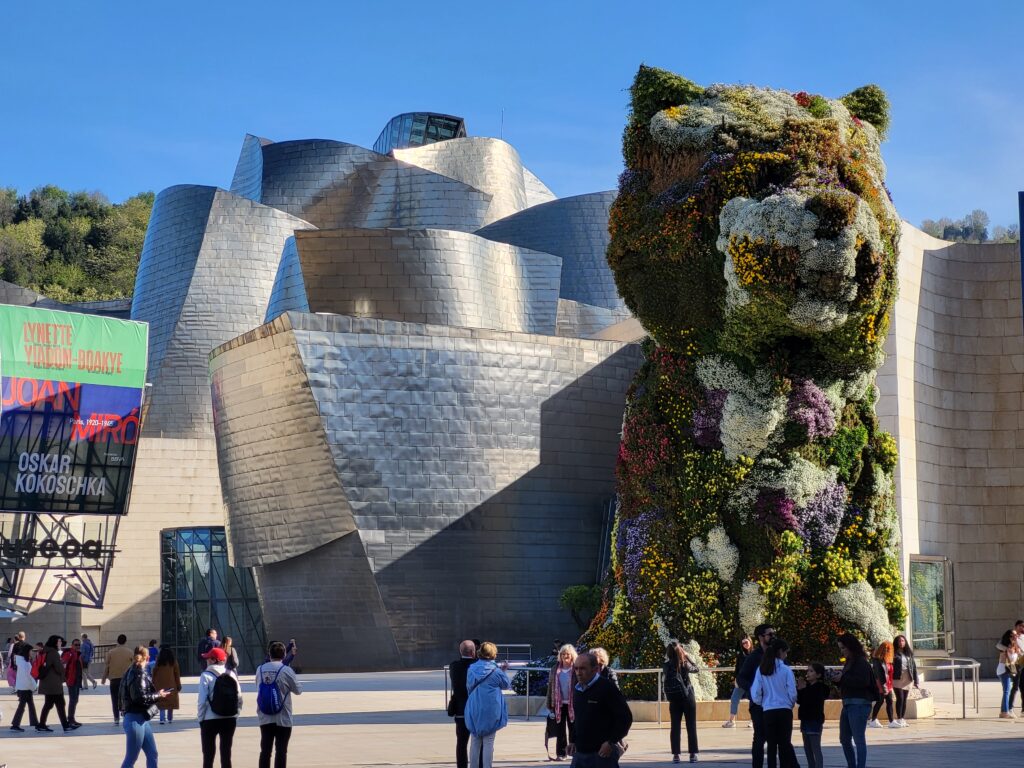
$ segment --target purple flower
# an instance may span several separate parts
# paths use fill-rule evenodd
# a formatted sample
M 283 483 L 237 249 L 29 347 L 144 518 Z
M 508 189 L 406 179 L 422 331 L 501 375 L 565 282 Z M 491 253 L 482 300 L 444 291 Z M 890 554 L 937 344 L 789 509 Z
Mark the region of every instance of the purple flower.
M 811 501 L 802 509 L 796 512 L 805 538 L 812 547 L 824 548 L 832 545 L 837 537 L 846 508 L 847 488 L 841 483 L 829 483 L 813 497 Z
M 664 510 L 659 507 L 652 507 L 631 518 L 620 517 L 616 538 L 616 546 L 618 558 L 623 570 L 626 592 L 631 602 L 636 603 L 643 602 L 648 594 L 640 580 L 640 569 L 643 561 L 644 551 L 652 540 L 652 526 L 664 518 Z
M 700 446 L 706 448 L 718 448 L 722 447 L 720 430 L 723 410 L 728 393 L 724 389 L 707 390 L 703 404 L 697 407 L 693 412 L 692 421 L 693 439 Z
M 795 502 L 785 496 L 784 491 L 779 489 L 766 489 L 761 491 L 755 503 L 755 519 L 762 524 L 780 532 L 790 530 L 800 533 L 801 529 L 800 523 L 794 514 Z
M 619 179 L 619 188 L 620 194 L 629 195 L 634 195 L 643 191 L 646 187 L 649 181 L 649 173 L 645 171 L 640 171 L 627 169 L 620 174 Z
M 835 433 L 836 425 L 835 417 L 824 392 L 809 380 L 798 380 L 794 385 L 787 404 L 787 418 L 805 429 L 807 441 L 812 441 L 820 437 L 828 437 Z

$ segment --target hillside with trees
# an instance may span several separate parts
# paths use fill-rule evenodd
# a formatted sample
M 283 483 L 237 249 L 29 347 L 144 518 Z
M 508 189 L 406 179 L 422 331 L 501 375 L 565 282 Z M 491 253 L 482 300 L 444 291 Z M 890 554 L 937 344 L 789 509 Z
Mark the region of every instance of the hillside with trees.
M 944 217 L 937 220 L 925 219 L 920 226 L 921 230 L 934 237 L 953 242 L 996 243 L 1015 242 L 1019 241 L 1019 228 L 1017 224 L 1006 226 L 997 225 L 989 232 L 990 218 L 985 210 L 977 209 L 959 219 Z
M 29 288 L 57 301 L 76 302 L 128 297 L 132 295 L 139 258 L 154 199 L 153 192 L 141 193 L 115 205 L 98 192 L 70 192 L 48 184 L 19 197 L 14 188 L 0 188 L 0 279 Z

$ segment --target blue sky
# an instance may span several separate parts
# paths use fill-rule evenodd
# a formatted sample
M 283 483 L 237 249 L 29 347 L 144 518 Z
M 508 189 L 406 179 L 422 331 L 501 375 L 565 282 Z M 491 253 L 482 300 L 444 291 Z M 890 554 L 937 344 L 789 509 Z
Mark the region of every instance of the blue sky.
M 561 196 L 613 188 L 621 166 L 619 147 L 629 84 L 640 62 L 673 70 L 700 83 L 741 82 L 838 96 L 871 81 L 884 87 L 893 105 L 890 137 L 883 149 L 895 202 L 902 216 L 913 222 L 985 208 L 995 224 L 1016 222 L 1016 191 L 1024 187 L 1024 100 L 1019 53 L 1024 5 L 1014 2 L 965 5 L 948 2 L 775 3 L 609 2 L 319 2 L 91 3 L 57 0 L 52 3 L 6 5 L 0 32 L 4 63 L 0 71 L 0 184 L 26 191 L 44 183 L 104 192 L 114 201 L 181 182 L 228 186 L 242 138 L 248 132 L 274 139 L 329 138 L 370 146 L 391 115 L 420 108 L 463 115 L 472 135 L 503 136 L 518 149 L 526 164 Z

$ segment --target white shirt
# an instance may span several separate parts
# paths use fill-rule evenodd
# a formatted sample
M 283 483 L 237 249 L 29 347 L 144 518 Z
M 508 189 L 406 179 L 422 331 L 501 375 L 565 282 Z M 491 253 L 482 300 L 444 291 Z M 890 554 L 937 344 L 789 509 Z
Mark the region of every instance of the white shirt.
M 15 689 L 19 691 L 34 691 L 36 686 L 36 682 L 31 673 L 32 662 L 19 656 L 15 657 L 16 671 L 16 682 Z
M 269 683 L 275 680 L 276 673 L 276 685 L 280 694 L 284 697 L 281 711 L 275 715 L 265 714 L 257 709 L 259 725 L 274 724 L 283 727 L 292 727 L 292 694 L 301 695 L 302 691 L 301 685 L 294 670 L 280 661 L 271 660 L 259 666 L 256 671 L 255 681 L 258 691 L 261 678 Z
M 750 692 L 750 699 L 765 710 L 780 709 L 790 709 L 797 703 L 797 694 L 794 675 L 792 671 L 783 661 L 776 659 L 774 673 L 768 676 L 762 676 L 759 666 Z

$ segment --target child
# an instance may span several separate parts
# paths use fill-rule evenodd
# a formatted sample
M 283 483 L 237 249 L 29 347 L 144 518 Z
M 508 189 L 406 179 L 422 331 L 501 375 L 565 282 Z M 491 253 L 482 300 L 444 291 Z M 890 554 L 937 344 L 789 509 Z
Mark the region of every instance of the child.
M 825 682 L 825 667 L 819 663 L 811 663 L 806 671 L 804 681 L 800 682 L 797 698 L 799 706 L 798 715 L 808 768 L 823 768 L 823 761 L 821 743 L 824 721 L 824 704 L 829 694 L 828 686 Z

